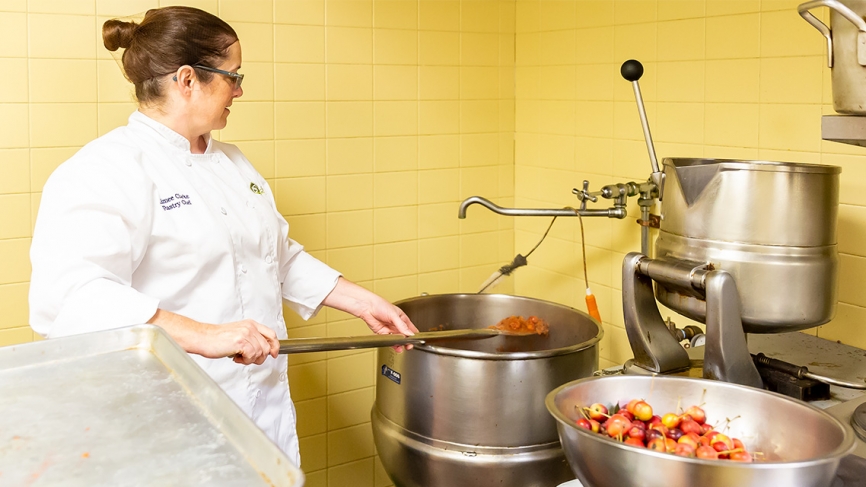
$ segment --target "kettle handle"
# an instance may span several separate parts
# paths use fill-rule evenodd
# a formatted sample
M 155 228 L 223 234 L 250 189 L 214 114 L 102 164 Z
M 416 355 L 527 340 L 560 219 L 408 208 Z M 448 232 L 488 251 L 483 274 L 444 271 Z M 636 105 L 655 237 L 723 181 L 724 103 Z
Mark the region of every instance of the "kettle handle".
M 833 9 L 855 25 L 861 33 L 866 33 L 866 22 L 859 16 L 839 1 L 837 0 L 814 0 L 798 6 L 798 12 L 802 18 L 814 27 L 824 36 L 827 41 L 828 59 L 828 67 L 832 68 L 834 59 L 832 46 L 833 42 L 830 28 L 808 11 L 812 9 L 824 6 Z

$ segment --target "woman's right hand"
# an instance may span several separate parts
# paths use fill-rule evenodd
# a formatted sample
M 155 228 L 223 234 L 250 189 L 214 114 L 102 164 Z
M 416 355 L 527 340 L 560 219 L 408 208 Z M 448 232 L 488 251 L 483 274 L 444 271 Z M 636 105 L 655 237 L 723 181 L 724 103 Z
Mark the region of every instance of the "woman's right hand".
M 242 321 L 217 325 L 206 325 L 206 336 L 199 346 L 201 355 L 210 358 L 230 357 L 237 363 L 262 365 L 268 356 L 277 357 L 279 350 L 279 341 L 275 331 L 253 320 L 247 319 Z
M 162 327 L 187 352 L 217 359 L 229 357 L 239 364 L 253 364 L 262 365 L 269 355 L 276 358 L 279 351 L 279 341 L 275 331 L 255 321 L 248 319 L 236 322 L 216 325 L 202 323 L 159 308 L 156 313 L 147 323 Z

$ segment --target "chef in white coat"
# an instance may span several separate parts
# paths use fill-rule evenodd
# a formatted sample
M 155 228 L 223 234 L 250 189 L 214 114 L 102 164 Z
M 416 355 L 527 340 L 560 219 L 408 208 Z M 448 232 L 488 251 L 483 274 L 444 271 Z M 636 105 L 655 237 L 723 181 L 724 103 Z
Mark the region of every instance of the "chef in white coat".
M 338 272 L 305 252 L 300 244 L 288 238 L 289 225 L 277 210 L 271 188 L 237 147 L 212 139 L 209 132 L 225 128 L 232 101 L 242 95 L 241 46 L 232 27 L 205 11 L 186 7 L 168 7 L 149 11 L 140 24 L 111 20 L 103 25 L 104 46 L 113 51 L 123 47 L 124 74 L 133 83 L 140 106 L 125 125 L 88 144 L 52 174 L 44 188 L 31 248 L 30 321 L 35 331 L 48 338 L 147 323 L 163 327 L 289 457 L 300 463 L 294 410 L 289 391 L 286 356 L 278 354 L 278 339 L 287 338 L 282 302 L 305 319 L 314 316 L 324 304 L 362 318 L 374 332 L 412 334 L 418 331 L 401 310 L 373 293 L 342 278 Z

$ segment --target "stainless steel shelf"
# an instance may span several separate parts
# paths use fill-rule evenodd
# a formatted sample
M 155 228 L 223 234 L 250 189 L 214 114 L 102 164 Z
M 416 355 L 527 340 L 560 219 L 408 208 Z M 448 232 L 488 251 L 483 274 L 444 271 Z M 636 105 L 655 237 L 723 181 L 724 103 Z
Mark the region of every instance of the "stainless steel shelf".
M 822 120 L 821 132 L 824 140 L 866 147 L 866 116 L 844 115 L 823 115 Z

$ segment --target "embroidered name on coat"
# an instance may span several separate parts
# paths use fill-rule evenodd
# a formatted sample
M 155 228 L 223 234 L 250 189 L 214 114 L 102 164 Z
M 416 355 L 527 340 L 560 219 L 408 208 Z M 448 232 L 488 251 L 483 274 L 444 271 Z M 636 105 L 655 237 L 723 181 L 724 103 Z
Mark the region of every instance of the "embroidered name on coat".
M 166 211 L 172 210 L 180 207 L 192 204 L 188 195 L 178 193 L 165 198 L 160 198 L 160 204 L 163 210 Z

